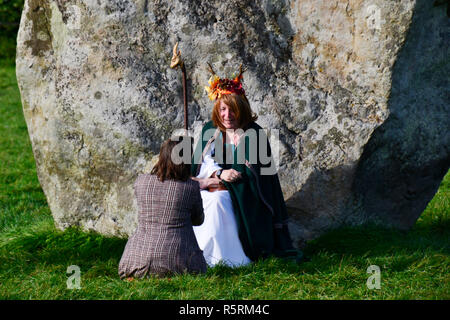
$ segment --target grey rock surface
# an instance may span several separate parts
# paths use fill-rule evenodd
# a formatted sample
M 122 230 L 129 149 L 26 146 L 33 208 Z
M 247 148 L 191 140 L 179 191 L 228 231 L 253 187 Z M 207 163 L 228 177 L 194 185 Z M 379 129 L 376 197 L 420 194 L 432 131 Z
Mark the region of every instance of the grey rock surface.
M 189 122 L 194 131 L 210 119 L 212 103 L 203 91 L 209 77 L 206 68 L 207 60 L 221 76 L 232 77 L 242 62 L 248 69 L 244 75 L 244 88 L 261 127 L 278 130 L 275 156 L 282 186 L 292 220 L 290 227 L 295 242 L 315 238 L 328 230 L 347 224 L 361 224 L 369 222 L 406 229 L 412 226 L 435 193 L 450 164 L 449 49 L 449 20 L 443 7 L 433 7 L 432 1 L 420 0 L 383 1 L 379 0 L 328 1 L 324 0 L 243 0 L 239 1 L 95 0 L 26 0 L 17 41 L 17 75 L 25 117 L 37 165 L 38 176 L 58 228 L 76 225 L 108 235 L 127 236 L 133 232 L 137 224 L 137 210 L 132 184 L 139 173 L 149 171 L 156 160 L 160 144 L 176 130 L 183 127 L 183 99 L 180 73 L 169 68 L 173 45 L 178 41 L 188 73 Z

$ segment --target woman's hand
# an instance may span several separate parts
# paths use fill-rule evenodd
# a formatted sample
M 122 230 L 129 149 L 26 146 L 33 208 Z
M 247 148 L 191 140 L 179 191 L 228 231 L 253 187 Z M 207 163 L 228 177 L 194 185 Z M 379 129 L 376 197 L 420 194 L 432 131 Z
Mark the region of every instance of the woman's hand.
M 219 182 L 220 184 L 221 180 L 217 178 L 205 178 L 203 179 L 196 179 L 197 182 L 198 180 L 200 187 L 200 189 L 206 189 L 209 187 L 219 187 Z
M 227 182 L 234 182 L 242 178 L 242 174 L 239 172 L 233 169 L 227 169 L 229 170 L 224 170 L 220 176 L 221 178 L 222 179 Z

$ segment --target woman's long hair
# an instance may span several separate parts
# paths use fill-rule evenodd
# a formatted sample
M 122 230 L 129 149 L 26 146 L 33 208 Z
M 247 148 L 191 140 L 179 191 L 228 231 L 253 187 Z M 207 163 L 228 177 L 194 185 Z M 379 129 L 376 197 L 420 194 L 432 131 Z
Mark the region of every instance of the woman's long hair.
M 258 116 L 252 112 L 249 102 L 245 96 L 246 95 L 229 94 L 225 94 L 219 99 L 215 102 L 214 107 L 212 113 L 212 120 L 215 127 L 219 127 L 221 131 L 226 131 L 225 127 L 223 126 L 221 117 L 220 116 L 220 100 L 224 101 L 231 109 L 235 115 L 236 119 L 237 119 L 239 128 L 245 129 L 250 123 L 257 120 Z
M 174 163 L 172 156 L 172 152 L 175 146 L 176 146 L 186 140 L 183 139 L 189 139 L 191 149 L 192 147 L 192 142 L 190 137 L 177 137 L 176 140 L 167 139 L 161 146 L 160 149 L 159 157 L 158 161 L 151 171 L 151 174 L 157 175 L 158 179 L 162 182 L 166 180 L 170 180 L 187 181 L 191 176 L 191 162 L 182 162 L 179 164 Z M 181 147 L 181 152 L 178 156 L 183 157 L 183 151 L 186 151 Z M 192 155 L 192 148 L 191 153 Z

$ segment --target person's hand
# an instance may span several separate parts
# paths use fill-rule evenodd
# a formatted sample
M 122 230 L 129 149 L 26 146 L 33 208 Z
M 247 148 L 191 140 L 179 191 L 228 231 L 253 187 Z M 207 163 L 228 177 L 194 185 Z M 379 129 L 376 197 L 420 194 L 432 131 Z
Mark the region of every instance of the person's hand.
M 204 179 L 198 179 L 197 181 L 199 182 L 200 188 L 201 189 L 206 189 L 209 187 L 215 187 L 215 188 L 219 187 L 221 180 L 217 178 L 206 178 Z
M 243 175 L 239 172 L 233 169 L 227 169 L 229 170 L 224 170 L 220 176 L 221 178 L 222 179 L 227 182 L 234 182 L 241 178 L 242 176 Z

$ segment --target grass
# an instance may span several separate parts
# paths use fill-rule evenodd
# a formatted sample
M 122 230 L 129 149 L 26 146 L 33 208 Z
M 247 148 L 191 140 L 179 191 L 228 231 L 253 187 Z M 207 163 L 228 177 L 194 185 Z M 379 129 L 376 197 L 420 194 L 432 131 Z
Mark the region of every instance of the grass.
M 23 114 L 15 76 L 14 64 L 0 63 L 0 258 L 0 299 L 277 299 L 449 299 L 449 214 L 450 172 L 446 175 L 437 193 L 415 225 L 408 233 L 372 226 L 345 228 L 333 231 L 309 243 L 306 252 L 311 260 L 300 265 L 287 261 L 275 258 L 257 262 L 249 266 L 233 269 L 221 266 L 210 269 L 205 275 L 182 275 L 164 279 L 152 278 L 130 282 L 122 281 L 117 277 L 118 263 L 126 243 L 124 239 L 105 237 L 95 233 L 86 233 L 72 227 L 63 232 L 55 229 L 49 208 L 37 178 L 35 164 Z M 366 272 L 369 265 L 378 265 L 381 271 L 381 289 L 367 289 L 366 282 L 370 275 Z M 66 272 L 70 265 L 79 265 L 81 273 L 81 289 L 67 289 L 67 281 L 69 276 Z

